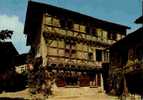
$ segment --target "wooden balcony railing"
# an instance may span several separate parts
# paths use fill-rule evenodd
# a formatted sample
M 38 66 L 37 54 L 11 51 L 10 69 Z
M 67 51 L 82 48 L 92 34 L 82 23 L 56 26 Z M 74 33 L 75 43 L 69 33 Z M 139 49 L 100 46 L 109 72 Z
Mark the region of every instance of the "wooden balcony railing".
M 127 61 L 129 62 L 125 65 L 127 66 L 124 66 L 124 71 L 125 73 L 136 72 L 143 70 L 143 61 L 140 61 L 136 59 L 137 60 L 131 61 Z

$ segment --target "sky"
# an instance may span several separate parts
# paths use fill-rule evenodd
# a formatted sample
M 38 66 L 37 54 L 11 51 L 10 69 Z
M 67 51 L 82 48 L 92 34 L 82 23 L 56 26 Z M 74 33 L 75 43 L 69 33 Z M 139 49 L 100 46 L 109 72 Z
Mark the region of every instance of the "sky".
M 116 23 L 124 25 L 131 27 L 131 28 L 132 29 L 128 30 L 128 34 L 140 27 L 139 25 L 134 24 L 135 19 L 137 19 L 140 15 L 141 17 L 141 0 L 31 0 L 34 1 L 41 2 L 49 4 L 60 7 L 78 12 L 84 14 L 100 19 L 105 20 Z M 24 25 L 25 21 L 26 13 L 27 8 L 28 0 L 0 0 L 0 30 L 7 29 L 12 30 L 14 31 L 14 35 L 12 37 L 12 41 L 14 45 L 20 54 L 29 52 L 30 47 L 28 46 L 26 46 L 26 35 L 23 34 Z

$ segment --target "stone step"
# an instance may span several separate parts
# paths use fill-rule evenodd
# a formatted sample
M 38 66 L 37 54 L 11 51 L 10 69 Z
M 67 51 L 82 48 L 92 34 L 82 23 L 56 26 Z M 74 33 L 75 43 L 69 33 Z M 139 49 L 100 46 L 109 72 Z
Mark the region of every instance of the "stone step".
M 55 89 L 52 90 L 54 90 L 53 93 L 55 96 L 72 97 L 71 96 L 75 97 L 73 96 L 81 96 L 85 95 L 83 96 L 88 95 L 93 95 L 100 94 L 103 92 L 99 90 L 101 89 L 99 88 L 95 88 L 91 87 L 93 88 L 87 87 L 82 87 L 74 88 L 76 87 L 72 88 L 68 87 L 69 88 L 65 87 L 59 87 Z

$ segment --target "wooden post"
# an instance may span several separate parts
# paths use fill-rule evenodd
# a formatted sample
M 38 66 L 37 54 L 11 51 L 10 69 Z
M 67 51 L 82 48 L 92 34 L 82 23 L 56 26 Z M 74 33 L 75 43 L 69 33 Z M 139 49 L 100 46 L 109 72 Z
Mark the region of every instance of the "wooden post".
M 101 73 L 98 75 L 100 75 L 99 79 L 100 77 L 100 82 L 98 92 L 100 93 L 104 93 L 104 89 L 103 86 L 104 88 L 103 83 L 103 78 Z
M 100 85 L 102 92 L 104 89 L 103 80 L 102 73 L 100 73 Z
M 126 80 L 124 75 L 124 81 L 123 79 L 124 83 L 124 89 L 123 94 L 126 96 L 128 96 L 128 90 Z
M 96 72 L 96 81 L 95 79 L 96 83 L 96 87 L 98 87 L 98 74 Z

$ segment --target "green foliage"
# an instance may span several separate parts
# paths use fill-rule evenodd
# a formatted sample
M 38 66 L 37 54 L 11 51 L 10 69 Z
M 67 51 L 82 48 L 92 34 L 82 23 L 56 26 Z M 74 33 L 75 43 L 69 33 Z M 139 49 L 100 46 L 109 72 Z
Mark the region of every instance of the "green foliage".
M 0 33 L 0 40 L 11 39 L 12 35 L 13 35 L 13 31 L 11 30 L 5 29 L 7 30 L 1 30 Z
M 47 96 L 47 97 L 52 94 L 51 85 L 52 87 L 52 80 L 53 80 L 51 76 L 50 77 L 50 73 L 42 64 L 42 57 L 39 57 L 35 59 L 33 65 L 34 68 L 31 70 L 29 70 L 28 75 L 28 83 L 29 89 L 31 94 L 42 94 L 43 96 Z

